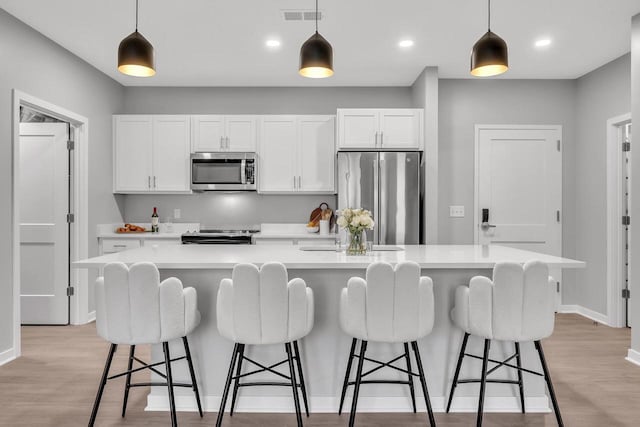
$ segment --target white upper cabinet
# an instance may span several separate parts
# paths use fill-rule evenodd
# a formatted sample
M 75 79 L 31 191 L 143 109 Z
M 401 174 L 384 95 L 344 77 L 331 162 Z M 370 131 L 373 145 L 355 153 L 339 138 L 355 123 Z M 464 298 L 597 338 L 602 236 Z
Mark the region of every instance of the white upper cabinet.
M 198 115 L 192 117 L 193 136 L 192 147 L 192 152 L 220 152 L 224 151 L 235 152 L 256 152 L 257 126 L 257 120 L 255 116 L 247 115 Z
M 419 150 L 422 146 L 422 109 L 338 109 L 338 149 L 373 149 L 377 150 L 392 149 Z
M 113 117 L 114 157 L 113 167 L 114 171 L 113 188 L 114 193 L 171 192 L 190 192 L 189 160 L 190 156 L 190 116 L 176 116 L 122 115 Z
M 259 144 L 259 170 L 258 191 L 262 193 L 335 193 L 335 172 L 334 168 L 335 160 L 335 116 L 264 116 L 260 121 Z

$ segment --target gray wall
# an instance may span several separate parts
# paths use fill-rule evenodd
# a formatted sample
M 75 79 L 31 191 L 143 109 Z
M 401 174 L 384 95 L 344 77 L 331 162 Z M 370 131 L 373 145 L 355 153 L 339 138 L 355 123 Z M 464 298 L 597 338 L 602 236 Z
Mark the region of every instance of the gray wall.
M 121 109 L 124 91 L 123 87 L 69 52 L 0 9 L 0 58 L 3 65 L 0 69 L 0 126 L 3 135 L 0 144 L 0 200 L 6 201 L 0 205 L 0 270 L 2 274 L 0 281 L 0 353 L 12 347 L 13 329 L 12 249 L 11 245 L 12 227 L 12 203 L 5 203 L 12 199 L 12 89 L 17 89 L 87 117 L 90 121 L 89 134 L 89 229 L 90 255 L 98 254 L 95 236 L 95 223 L 119 221 L 121 217 L 116 201 L 111 191 L 111 115 Z
M 570 257 L 575 255 L 575 153 L 575 128 L 574 105 L 577 82 L 570 80 L 472 80 L 442 79 L 439 88 L 439 244 L 473 244 L 474 174 L 474 124 L 538 124 L 563 126 L 563 255 Z M 564 301 L 575 301 L 574 277 L 571 272 L 563 274 L 564 284 Z M 465 205 L 465 218 L 449 218 L 449 205 Z
M 120 113 L 129 114 L 335 114 L 337 108 L 412 108 L 411 87 L 309 88 L 224 88 L 220 87 L 206 88 L 194 88 L 134 87 L 126 89 L 124 105 Z M 147 221 L 155 205 L 160 208 L 162 221 L 167 216 L 173 216 L 173 208 L 182 208 L 181 222 L 200 222 L 207 225 L 234 225 L 273 222 L 279 223 L 290 222 L 300 223 L 308 221 L 309 212 L 325 200 L 335 210 L 336 200 L 334 195 L 307 196 L 293 195 L 284 196 L 262 195 L 251 193 L 221 194 L 216 193 L 207 193 L 196 195 L 161 195 L 147 196 L 125 195 L 124 214 L 126 221 Z
M 575 201 L 576 205 L 575 214 L 575 258 L 587 262 L 587 268 L 576 271 L 576 280 L 579 285 L 574 303 L 603 314 L 607 314 L 607 196 L 607 160 L 606 147 L 607 136 L 606 121 L 613 117 L 630 112 L 631 104 L 631 60 L 628 54 L 585 75 L 577 80 L 576 107 L 576 140 L 575 161 L 576 170 Z
M 640 117 L 640 14 L 633 17 L 632 24 L 631 57 L 632 56 L 631 74 L 632 78 L 631 83 L 631 89 L 632 117 L 636 118 Z M 634 314 L 632 318 L 632 343 L 631 348 L 637 352 L 640 352 L 640 314 L 640 298 L 638 297 L 640 290 L 640 279 L 640 250 L 631 251 L 631 256 L 630 260 L 632 285 L 634 293 L 634 297 L 630 299 L 630 303 L 631 309 Z M 631 217 L 640 218 L 640 202 L 640 185 L 633 185 L 631 191 L 631 198 L 637 202 L 632 205 Z M 632 242 L 640 242 L 640 227 L 636 226 L 630 226 Z M 632 170 L 640 171 L 640 156 L 636 155 L 631 155 Z

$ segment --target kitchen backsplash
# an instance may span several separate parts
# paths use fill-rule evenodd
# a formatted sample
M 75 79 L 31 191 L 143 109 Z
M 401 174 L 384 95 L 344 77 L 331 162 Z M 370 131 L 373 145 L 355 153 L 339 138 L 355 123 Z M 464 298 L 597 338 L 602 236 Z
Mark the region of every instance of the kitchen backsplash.
M 166 222 L 169 217 L 174 222 L 196 222 L 206 226 L 261 224 L 262 223 L 304 223 L 308 221 L 311 211 L 323 202 L 328 203 L 331 208 L 335 210 L 337 204 L 336 195 L 261 195 L 254 192 L 222 193 L 216 192 L 208 192 L 189 195 L 124 195 L 124 217 L 126 222 L 148 222 L 154 207 L 158 207 L 160 222 Z M 180 219 L 174 219 L 174 209 L 180 209 L 181 213 Z

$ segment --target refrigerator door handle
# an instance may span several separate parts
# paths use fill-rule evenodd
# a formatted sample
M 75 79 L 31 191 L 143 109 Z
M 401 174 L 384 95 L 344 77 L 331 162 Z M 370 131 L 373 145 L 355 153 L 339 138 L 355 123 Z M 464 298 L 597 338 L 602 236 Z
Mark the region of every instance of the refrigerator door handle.
M 379 174 L 378 161 L 375 160 L 372 162 L 373 172 L 374 189 L 373 196 L 374 194 L 373 209 L 373 215 L 375 223 L 380 224 L 380 220 L 379 216 L 380 212 L 379 201 L 379 192 L 380 188 L 379 183 Z M 379 239 L 378 232 L 374 226 L 373 237 L 374 239 L 373 244 L 379 244 Z
M 379 234 L 379 244 L 384 245 L 386 244 L 387 220 L 387 216 L 386 216 L 388 208 L 387 204 L 385 202 L 388 196 L 384 190 L 386 180 L 385 167 L 385 162 L 381 155 L 380 162 L 380 177 L 379 184 L 380 202 L 380 206 L 379 211 L 380 211 Z

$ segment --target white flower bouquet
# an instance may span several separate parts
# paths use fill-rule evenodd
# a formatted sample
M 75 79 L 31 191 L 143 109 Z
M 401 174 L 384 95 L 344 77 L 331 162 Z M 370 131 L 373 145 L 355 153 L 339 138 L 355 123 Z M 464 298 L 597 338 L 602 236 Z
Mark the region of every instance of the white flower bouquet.
M 361 208 L 347 208 L 338 212 L 337 225 L 349 232 L 349 243 L 347 247 L 347 254 L 354 255 L 364 254 L 366 251 L 366 246 L 364 234 L 364 230 L 373 230 L 375 223 L 371 216 L 371 212 Z

